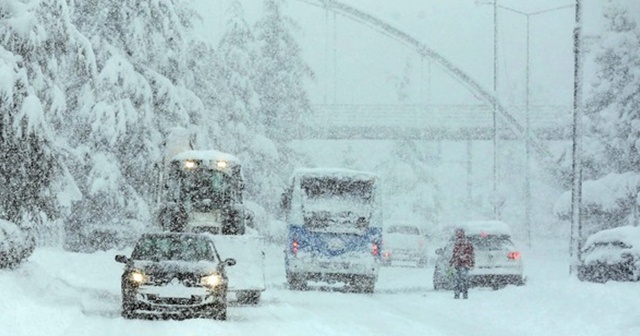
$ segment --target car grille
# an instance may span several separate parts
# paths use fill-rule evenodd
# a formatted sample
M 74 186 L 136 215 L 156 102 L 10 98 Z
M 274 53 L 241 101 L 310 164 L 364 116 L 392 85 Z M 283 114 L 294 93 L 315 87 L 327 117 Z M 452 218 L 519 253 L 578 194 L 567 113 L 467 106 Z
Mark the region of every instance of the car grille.
M 190 273 L 162 273 L 160 274 L 154 274 L 149 277 L 149 284 L 155 286 L 162 286 L 167 284 L 171 282 L 176 279 L 183 285 L 187 287 L 201 287 L 200 280 L 201 276 Z
M 150 303 L 164 305 L 195 305 L 203 303 L 203 298 L 199 296 L 193 296 L 190 298 L 173 298 L 159 297 L 155 295 L 147 294 L 147 299 Z

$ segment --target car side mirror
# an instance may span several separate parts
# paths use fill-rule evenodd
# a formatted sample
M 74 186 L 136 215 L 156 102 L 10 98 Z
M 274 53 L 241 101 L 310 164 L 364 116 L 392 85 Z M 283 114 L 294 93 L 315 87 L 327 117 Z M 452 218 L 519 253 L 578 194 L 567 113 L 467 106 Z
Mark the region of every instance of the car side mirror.
M 254 220 L 255 216 L 253 211 L 249 209 L 246 209 L 245 212 L 245 220 L 246 226 L 250 227 L 251 228 L 255 228 L 255 224 Z
M 115 259 L 116 262 L 125 264 L 128 263 L 129 259 L 124 255 L 117 255 L 116 254 Z
M 441 248 L 437 248 L 435 251 L 436 254 L 438 255 L 442 255 L 443 253 L 443 249 Z
M 223 263 L 227 266 L 232 266 L 236 265 L 236 260 L 233 258 L 229 258 L 225 259 Z

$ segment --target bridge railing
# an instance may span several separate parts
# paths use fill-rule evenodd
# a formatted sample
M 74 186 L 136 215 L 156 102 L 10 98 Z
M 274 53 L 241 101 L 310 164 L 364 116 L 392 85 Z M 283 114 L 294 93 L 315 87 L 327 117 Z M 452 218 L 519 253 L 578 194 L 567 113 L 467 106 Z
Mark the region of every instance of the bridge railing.
M 362 105 L 341 104 L 337 105 L 314 105 L 314 115 L 305 120 L 305 126 L 319 137 L 339 138 L 341 134 L 346 138 L 365 137 L 367 130 L 377 130 L 377 134 L 369 134 L 368 137 L 378 138 L 399 136 L 417 138 L 484 139 L 491 136 L 493 125 L 493 114 L 491 106 L 480 105 Z M 563 139 L 570 136 L 571 114 L 571 106 L 547 106 L 536 105 L 529 107 L 531 131 L 542 139 Z M 502 138 L 518 138 L 505 124 L 498 114 L 498 132 Z M 525 106 L 511 106 L 510 109 L 521 124 L 525 125 Z

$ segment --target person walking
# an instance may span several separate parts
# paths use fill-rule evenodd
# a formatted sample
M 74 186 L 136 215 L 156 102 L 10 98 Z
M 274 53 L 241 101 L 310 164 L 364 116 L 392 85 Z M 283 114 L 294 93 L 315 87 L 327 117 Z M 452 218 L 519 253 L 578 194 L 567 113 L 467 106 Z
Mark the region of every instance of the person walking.
M 456 240 L 454 244 L 452 256 L 449 265 L 455 269 L 454 276 L 454 299 L 459 299 L 461 293 L 464 299 L 468 299 L 469 277 L 469 270 L 473 268 L 475 264 L 474 248 L 470 241 L 466 237 L 463 229 L 458 228 L 455 232 Z

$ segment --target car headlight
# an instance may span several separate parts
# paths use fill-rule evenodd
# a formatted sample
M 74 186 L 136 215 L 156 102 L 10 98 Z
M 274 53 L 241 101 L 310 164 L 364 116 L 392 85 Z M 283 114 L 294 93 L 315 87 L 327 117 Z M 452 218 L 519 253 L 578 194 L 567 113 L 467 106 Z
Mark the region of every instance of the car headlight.
M 201 278 L 201 284 L 207 287 L 215 287 L 220 285 L 223 283 L 223 279 L 221 275 L 217 273 L 215 273 Z
M 135 284 L 139 285 L 144 283 L 145 281 L 146 283 L 147 276 L 146 278 L 145 274 L 139 271 L 133 271 L 128 275 L 129 280 Z

